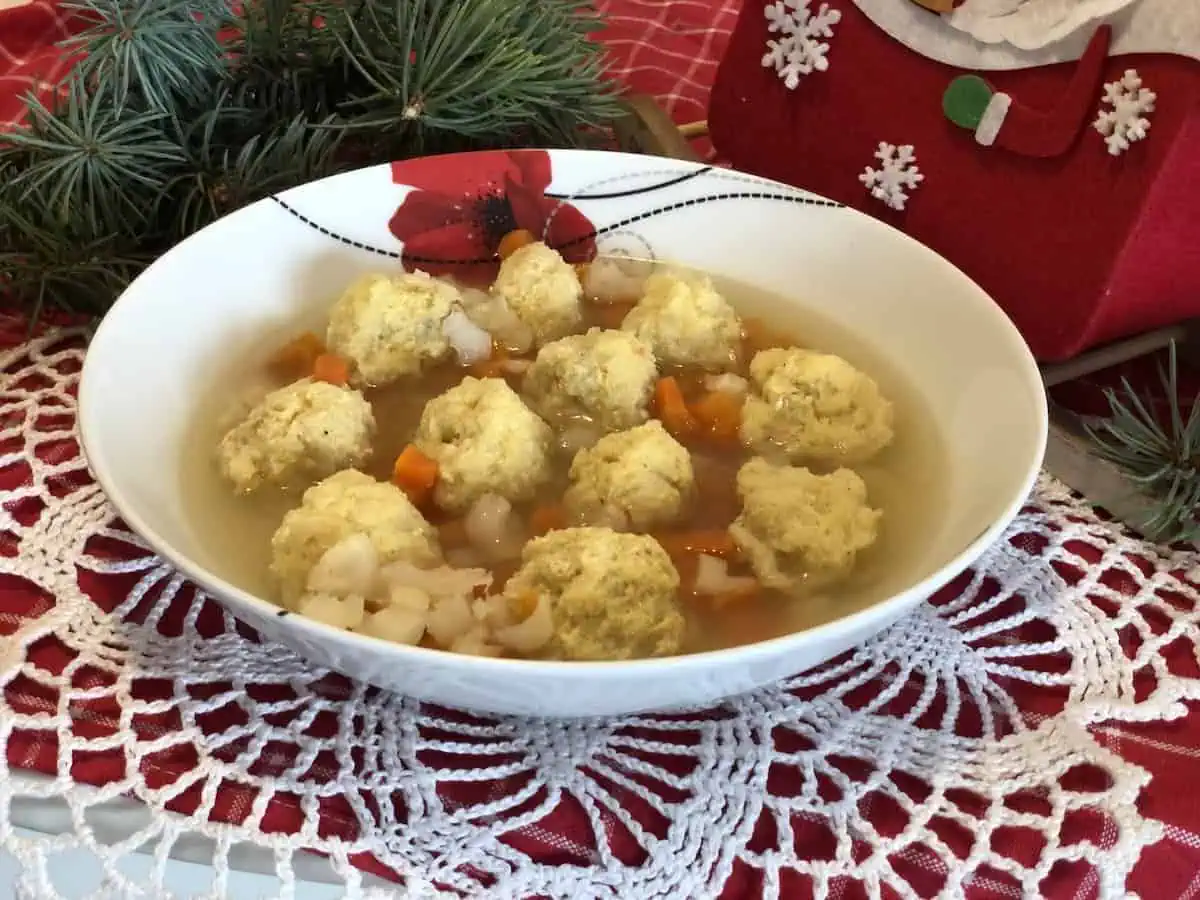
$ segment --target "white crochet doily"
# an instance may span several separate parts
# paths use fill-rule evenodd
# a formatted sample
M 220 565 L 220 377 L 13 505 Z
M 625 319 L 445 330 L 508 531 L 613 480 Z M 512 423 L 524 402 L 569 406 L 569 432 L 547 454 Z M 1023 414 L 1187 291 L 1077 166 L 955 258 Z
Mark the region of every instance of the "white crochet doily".
M 1197 654 L 1197 587 L 1187 580 L 1195 554 L 1154 550 L 1127 537 L 1047 478 L 1007 536 L 944 596 L 857 650 L 818 670 L 710 710 L 607 721 L 495 720 L 427 707 L 332 676 L 282 648 L 264 645 L 193 589 L 120 525 L 87 473 L 74 439 L 73 398 L 82 352 L 79 335 L 59 332 L 0 355 L 0 665 L 5 689 L 0 719 L 0 843 L 25 866 L 18 896 L 55 898 L 53 858 L 63 847 L 86 848 L 97 858 L 98 898 L 168 898 L 161 874 L 169 854 L 210 854 L 216 875 L 208 897 L 222 897 L 230 865 L 268 866 L 288 898 L 299 873 L 345 880 L 349 896 L 395 897 L 398 877 L 411 897 L 707 898 L 738 878 L 766 896 L 837 897 L 850 881 L 867 897 L 961 897 L 987 885 L 1004 896 L 1037 896 L 1050 868 L 1066 860 L 1089 867 L 1101 898 L 1124 897 L 1129 870 L 1162 828 L 1138 814 L 1135 802 L 1150 776 L 1093 739 L 1092 725 L 1177 718 L 1200 684 L 1171 670 L 1167 645 Z M 60 804 L 63 834 L 21 838 L 9 825 L 22 804 Z M 120 861 L 140 848 L 155 855 L 158 882 L 126 877 Z M 1088 841 L 1071 838 L 1083 814 L 1103 824 Z

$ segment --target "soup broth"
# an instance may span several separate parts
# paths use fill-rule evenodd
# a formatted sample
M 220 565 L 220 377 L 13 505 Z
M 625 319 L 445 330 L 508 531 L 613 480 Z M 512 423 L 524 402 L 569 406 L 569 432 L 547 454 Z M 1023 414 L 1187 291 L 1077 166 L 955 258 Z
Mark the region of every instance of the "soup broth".
M 767 590 L 749 602 L 718 607 L 686 595 L 679 600 L 688 624 L 685 652 L 695 652 L 755 642 L 809 628 L 844 616 L 880 600 L 911 583 L 925 568 L 926 537 L 935 526 L 947 477 L 945 455 L 931 415 L 922 400 L 885 357 L 820 314 L 743 283 L 712 276 L 713 282 L 747 324 L 747 351 L 791 345 L 836 354 L 874 378 L 893 405 L 895 438 L 868 463 L 852 466 L 868 485 L 871 505 L 883 512 L 877 542 L 860 554 L 850 575 L 832 586 L 800 597 Z M 287 380 L 272 376 L 265 358 L 271 349 L 306 329 L 323 333 L 323 322 L 293 322 L 285 334 L 263 335 L 264 358 L 222 371 L 206 389 L 205 414 L 198 419 L 182 467 L 183 489 L 203 563 L 227 581 L 262 598 L 275 598 L 276 591 L 269 574 L 271 537 L 286 512 L 300 503 L 300 491 L 261 490 L 247 496 L 237 495 L 218 473 L 213 450 L 241 410 Z M 388 481 L 396 456 L 411 442 L 426 402 L 459 383 L 469 371 L 451 362 L 418 376 L 363 392 L 373 407 L 378 429 L 371 463 L 363 469 L 380 480 Z M 682 520 L 670 529 L 726 529 L 739 514 L 736 471 L 754 455 L 749 449 L 702 440 L 682 441 L 691 454 L 698 489 Z M 571 456 L 563 451 L 556 455 L 554 475 L 534 503 L 514 505 L 524 515 L 540 503 L 556 503 L 563 497 Z M 585 300 L 585 326 L 616 328 L 631 303 L 603 304 Z M 519 562 L 492 566 L 498 590 Z M 696 373 L 677 372 L 685 389 L 698 379 Z M 504 376 L 519 393 L 522 376 L 511 372 Z M 425 511 L 433 525 L 446 524 L 436 511 Z M 744 376 L 753 352 L 746 352 L 738 372 Z

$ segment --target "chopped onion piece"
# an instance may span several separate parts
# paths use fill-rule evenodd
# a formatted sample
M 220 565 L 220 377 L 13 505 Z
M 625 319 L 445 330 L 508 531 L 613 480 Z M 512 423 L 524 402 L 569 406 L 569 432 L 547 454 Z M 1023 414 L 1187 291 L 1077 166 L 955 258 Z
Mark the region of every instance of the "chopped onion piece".
M 477 588 L 489 588 L 492 582 L 492 574 L 483 569 L 462 569 L 445 566 L 429 569 L 422 569 L 401 560 L 384 566 L 380 574 L 389 588 L 399 585 L 418 588 L 435 599 L 447 596 L 470 597 Z
M 405 610 L 424 616 L 429 610 L 431 603 L 431 599 L 428 593 L 418 588 L 407 585 L 394 583 L 388 587 L 384 606 L 388 608 Z
M 500 366 L 505 372 L 517 375 L 524 375 L 532 364 L 532 360 L 522 359 L 506 359 L 501 362 Z
M 533 344 L 533 334 L 531 329 L 516 315 L 502 298 L 476 289 L 466 289 L 461 292 L 463 309 L 467 317 L 477 326 L 485 330 L 506 348 L 514 352 L 523 353 L 529 350 Z
M 729 576 L 726 561 L 717 557 L 701 553 L 698 557 L 695 584 L 695 590 L 697 594 L 712 596 L 739 591 L 754 587 L 755 579 L 748 576 Z
M 354 594 L 367 596 L 373 593 L 379 577 L 379 562 L 377 552 L 369 537 L 359 533 L 351 535 L 329 548 L 320 558 L 310 571 L 306 585 L 308 591 L 312 593 L 345 596 Z
M 409 645 L 416 645 L 425 634 L 427 617 L 425 612 L 397 606 L 392 606 L 366 616 L 355 631 L 392 642 Z
M 573 457 L 577 453 L 582 450 L 591 448 L 602 437 L 602 431 L 595 425 L 589 421 L 576 419 L 563 426 L 558 436 L 558 446 L 566 454 Z
M 588 265 L 583 285 L 586 294 L 602 305 L 634 301 L 640 298 L 644 291 L 644 281 L 654 267 L 652 262 L 615 255 L 597 258 Z
M 512 611 L 507 598 L 501 594 L 496 594 L 477 599 L 472 606 L 472 612 L 475 619 L 481 626 L 488 630 L 492 630 L 514 624 L 512 620 Z
M 723 373 L 719 374 L 710 374 L 705 377 L 705 386 L 710 391 L 727 393 L 739 396 L 745 395 L 748 390 L 748 383 L 745 378 L 733 373 Z
M 494 635 L 497 642 L 506 648 L 522 653 L 530 653 L 539 649 L 549 642 L 553 634 L 553 623 L 550 602 L 543 597 L 539 597 L 532 613 L 522 622 L 495 630 Z
M 475 630 L 454 641 L 449 647 L 452 652 L 480 656 L 495 657 L 500 655 L 500 648 L 487 641 L 486 636 L 481 630 Z
M 455 643 L 477 626 L 467 598 L 461 594 L 438 598 L 433 602 L 426 620 L 426 627 L 431 637 L 442 647 L 452 648 Z
M 443 332 L 453 347 L 461 365 L 469 365 L 488 360 L 492 354 L 492 337 L 488 332 L 475 323 L 460 309 L 453 309 L 442 323 Z
M 299 599 L 296 609 L 302 615 L 337 628 L 346 629 L 356 628 L 362 622 L 365 611 L 365 598 L 359 594 L 342 596 L 326 593 L 308 592 Z
M 472 545 L 487 555 L 489 559 L 497 561 L 514 558 L 519 555 L 525 540 L 525 536 L 508 500 L 496 494 L 484 494 L 473 505 L 463 521 L 466 533 Z

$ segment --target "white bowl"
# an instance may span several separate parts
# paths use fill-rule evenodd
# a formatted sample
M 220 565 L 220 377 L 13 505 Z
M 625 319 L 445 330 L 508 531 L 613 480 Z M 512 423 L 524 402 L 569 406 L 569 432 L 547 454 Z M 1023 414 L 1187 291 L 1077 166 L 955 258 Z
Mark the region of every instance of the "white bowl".
M 263 635 L 349 676 L 439 704 L 496 712 L 556 716 L 606 715 L 709 703 L 822 663 L 896 621 L 972 563 L 1016 516 L 1036 477 L 1046 438 L 1046 405 L 1037 367 L 1019 333 L 989 297 L 960 271 L 904 234 L 861 213 L 775 182 L 686 162 L 607 152 L 541 151 L 531 156 L 484 154 L 436 158 L 360 170 L 307 185 L 247 207 L 189 238 L 150 267 L 118 300 L 94 336 L 83 370 L 78 409 L 83 445 L 94 474 L 125 521 L 160 553 Z M 919 391 L 931 409 L 948 451 L 945 506 L 889 598 L 837 621 L 763 643 L 678 658 L 596 664 L 495 660 L 390 644 L 289 615 L 225 580 L 193 530 L 181 485 L 184 451 L 208 374 L 236 353 L 261 352 L 264 333 L 328 306 L 357 272 L 395 266 L 401 245 L 387 224 L 403 198 L 418 187 L 449 216 L 475 209 L 481 191 L 503 192 L 528 221 L 556 206 L 541 193 L 565 196 L 594 224 L 602 252 L 622 249 L 687 263 L 773 291 L 845 328 L 872 346 Z M 552 217 L 551 238 L 570 238 L 583 220 L 566 212 Z M 443 235 L 470 241 L 469 227 L 451 222 Z

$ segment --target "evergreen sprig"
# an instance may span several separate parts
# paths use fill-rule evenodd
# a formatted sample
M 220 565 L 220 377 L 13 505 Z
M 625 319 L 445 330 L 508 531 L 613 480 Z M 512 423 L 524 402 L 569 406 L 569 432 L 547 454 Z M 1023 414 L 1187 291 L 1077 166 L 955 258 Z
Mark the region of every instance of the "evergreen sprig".
M 36 317 L 46 305 L 99 316 L 137 273 L 174 243 L 233 210 L 281 190 L 352 167 L 435 152 L 506 146 L 568 146 L 582 143 L 617 114 L 615 97 L 602 78 L 600 49 L 588 37 L 599 25 L 591 6 L 581 0 L 249 0 L 236 12 L 223 0 L 69 0 L 84 29 L 64 44 L 78 62 L 49 101 L 28 96 L 26 123 L 0 138 L 0 291 Z
M 1122 379 L 1120 390 L 1107 389 L 1105 393 L 1111 415 L 1085 426 L 1100 455 L 1120 466 L 1143 491 L 1157 501 L 1153 512 L 1138 527 L 1149 538 L 1162 541 L 1192 541 L 1200 539 L 1200 522 L 1196 519 L 1200 508 L 1200 396 L 1196 397 L 1187 413 L 1181 404 L 1176 346 L 1171 343 L 1166 367 L 1159 366 L 1159 375 L 1168 408 L 1165 417 L 1158 415 L 1126 378 Z

